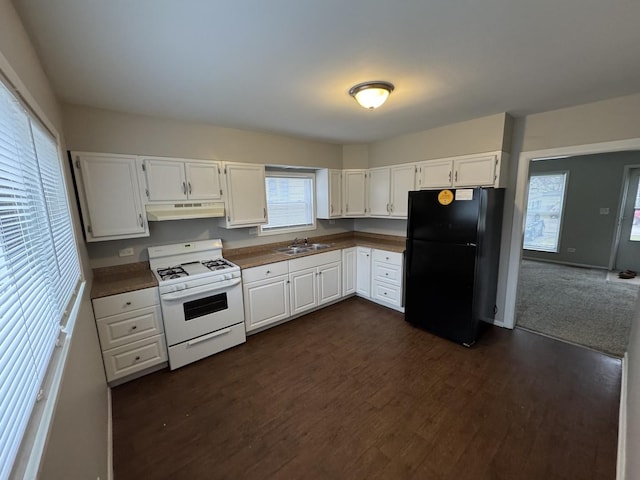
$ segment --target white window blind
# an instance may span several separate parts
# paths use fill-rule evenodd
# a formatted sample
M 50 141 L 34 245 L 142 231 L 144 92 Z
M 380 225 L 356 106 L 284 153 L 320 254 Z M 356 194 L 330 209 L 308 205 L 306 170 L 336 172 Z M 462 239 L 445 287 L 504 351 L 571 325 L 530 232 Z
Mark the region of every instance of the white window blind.
M 266 191 L 268 218 L 268 224 L 261 226 L 262 232 L 278 232 L 291 231 L 315 228 L 314 205 L 313 200 L 314 196 L 313 183 L 314 178 L 313 174 L 293 174 L 268 172 L 266 178 Z
M 0 81 L 0 369 L 0 480 L 9 478 L 14 461 L 34 407 L 39 398 L 47 393 L 41 391 L 51 356 L 67 316 L 66 311 L 80 280 L 80 267 L 69 212 L 56 141 L 29 113 L 5 85 Z

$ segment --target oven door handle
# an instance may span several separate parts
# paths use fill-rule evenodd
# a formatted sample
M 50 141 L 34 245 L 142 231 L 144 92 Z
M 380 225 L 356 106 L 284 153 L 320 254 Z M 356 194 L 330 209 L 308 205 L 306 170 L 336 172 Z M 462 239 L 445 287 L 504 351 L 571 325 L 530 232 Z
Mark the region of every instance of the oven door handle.
M 232 287 L 241 283 L 241 278 L 238 278 L 230 280 L 216 283 L 170 293 L 161 294 L 161 301 L 176 301 L 181 300 L 198 295 Z

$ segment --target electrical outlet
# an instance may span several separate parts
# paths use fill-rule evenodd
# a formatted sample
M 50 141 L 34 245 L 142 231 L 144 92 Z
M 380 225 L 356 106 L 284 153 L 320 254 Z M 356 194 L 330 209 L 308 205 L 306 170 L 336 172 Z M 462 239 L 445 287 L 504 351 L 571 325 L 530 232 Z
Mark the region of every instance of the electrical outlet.
M 128 247 L 130 248 L 127 248 L 119 250 L 119 256 L 121 257 L 130 256 L 134 255 L 134 251 L 132 247 Z
M 576 252 L 576 248 L 570 247 L 568 247 L 567 250 L 568 253 L 574 253 Z
M 602 215 L 608 215 L 610 213 L 610 209 L 605 207 L 603 207 L 599 209 L 599 213 Z

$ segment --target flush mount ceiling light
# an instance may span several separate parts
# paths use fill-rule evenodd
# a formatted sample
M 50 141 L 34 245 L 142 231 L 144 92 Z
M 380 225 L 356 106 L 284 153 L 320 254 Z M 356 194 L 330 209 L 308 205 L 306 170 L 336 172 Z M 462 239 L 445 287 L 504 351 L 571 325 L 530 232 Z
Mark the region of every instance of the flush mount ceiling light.
M 394 89 L 394 85 L 385 81 L 372 81 L 360 83 L 354 86 L 349 90 L 349 94 L 364 108 L 372 110 L 379 107 L 384 104 L 390 94 Z

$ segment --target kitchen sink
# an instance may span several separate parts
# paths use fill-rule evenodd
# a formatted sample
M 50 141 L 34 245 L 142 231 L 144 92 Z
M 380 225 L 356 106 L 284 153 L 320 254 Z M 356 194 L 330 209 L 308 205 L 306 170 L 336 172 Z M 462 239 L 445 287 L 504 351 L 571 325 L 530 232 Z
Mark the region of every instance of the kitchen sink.
M 315 244 L 299 245 L 292 245 L 275 249 L 276 252 L 291 255 L 314 251 L 325 249 L 331 247 L 331 244 L 313 243 Z

